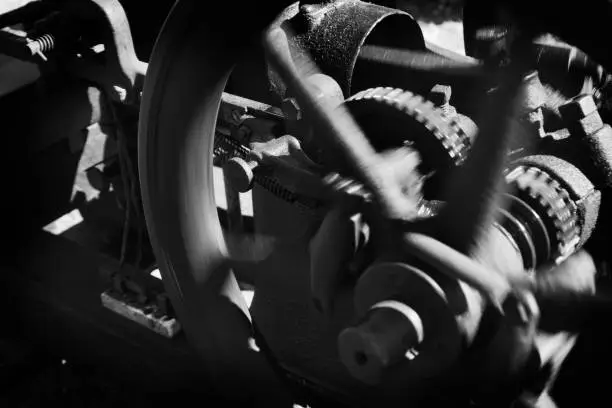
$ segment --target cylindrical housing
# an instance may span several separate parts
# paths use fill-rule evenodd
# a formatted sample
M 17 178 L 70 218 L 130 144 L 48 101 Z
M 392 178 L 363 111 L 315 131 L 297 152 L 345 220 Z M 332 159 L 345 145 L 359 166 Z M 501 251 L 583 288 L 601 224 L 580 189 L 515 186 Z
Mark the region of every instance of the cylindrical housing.
M 339 336 L 339 341 L 340 358 L 354 376 L 365 382 L 374 384 L 378 382 L 383 374 L 383 371 L 404 360 L 416 357 L 416 350 L 413 355 L 411 351 L 423 341 L 424 337 L 423 323 L 417 312 L 409 306 L 399 301 L 384 301 L 373 305 L 359 325 L 345 329 Z
M 305 52 L 309 54 L 323 73 L 335 79 L 339 84 L 346 97 L 362 89 L 358 83 L 354 83 L 354 72 L 358 72 L 358 58 L 361 47 L 368 44 L 388 46 L 403 49 L 425 49 L 425 44 L 422 32 L 418 24 L 408 13 L 366 2 L 349 0 L 336 0 L 323 2 L 297 3 L 288 8 L 277 24 L 283 23 L 282 18 L 286 19 L 287 26 L 295 35 L 292 50 L 295 59 Z M 273 72 L 271 74 L 271 80 L 280 96 L 285 94 L 285 87 Z

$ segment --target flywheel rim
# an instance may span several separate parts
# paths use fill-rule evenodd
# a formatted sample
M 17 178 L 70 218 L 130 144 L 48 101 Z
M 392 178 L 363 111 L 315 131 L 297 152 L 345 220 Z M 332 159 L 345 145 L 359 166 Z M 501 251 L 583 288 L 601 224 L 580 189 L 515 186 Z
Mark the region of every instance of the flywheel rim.
M 228 27 L 214 22 L 214 18 L 203 18 L 201 6 L 192 1 L 178 1 L 173 7 L 156 41 L 144 85 L 138 136 L 138 161 L 144 211 L 150 238 L 165 287 L 190 343 L 205 360 L 218 387 L 233 398 L 260 403 L 284 405 L 291 403 L 291 399 L 265 358 L 251 348 L 253 331 L 247 306 L 226 260 L 227 251 L 217 215 L 214 191 L 206 188 L 213 185 L 212 163 L 215 125 L 222 93 L 241 48 L 236 39 L 257 35 L 263 27 L 256 24 Z M 263 21 L 272 22 L 274 6 L 257 7 L 261 14 L 271 16 Z M 250 6 L 236 7 L 248 15 Z M 205 55 L 215 55 L 213 59 L 206 59 Z

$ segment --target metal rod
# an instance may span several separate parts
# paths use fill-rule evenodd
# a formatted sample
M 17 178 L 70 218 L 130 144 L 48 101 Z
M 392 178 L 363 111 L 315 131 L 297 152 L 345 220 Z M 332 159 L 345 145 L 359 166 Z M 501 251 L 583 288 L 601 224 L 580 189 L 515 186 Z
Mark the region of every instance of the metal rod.
M 423 261 L 449 276 L 463 281 L 475 288 L 501 312 L 503 302 L 513 289 L 509 281 L 503 276 L 493 271 L 460 252 L 441 242 L 429 236 L 418 233 L 410 232 L 403 235 L 403 243 L 407 251 Z
M 389 65 L 403 68 L 407 70 L 420 71 L 430 74 L 434 74 L 448 76 L 455 76 L 459 78 L 473 77 L 478 79 L 489 80 L 493 79 L 493 73 L 477 60 L 467 59 L 460 61 L 453 60 L 446 57 L 431 52 L 401 49 L 375 45 L 366 45 L 360 49 L 359 58 L 362 60 L 381 65 Z
M 275 28 L 266 32 L 264 36 L 264 47 L 267 52 L 269 60 L 289 89 L 293 91 L 300 106 L 309 114 L 315 128 L 327 137 L 321 139 L 333 143 L 348 160 L 359 178 L 374 194 L 384 213 L 391 218 L 401 219 L 412 216 L 416 210 L 410 201 L 403 193 L 388 164 L 379 156 L 346 108 L 342 106 L 332 106 L 325 100 L 318 100 L 303 79 L 306 73 L 313 74 L 318 72 L 314 64 L 308 57 L 301 58 L 297 65 L 293 62 L 288 43 L 287 35 L 281 28 Z

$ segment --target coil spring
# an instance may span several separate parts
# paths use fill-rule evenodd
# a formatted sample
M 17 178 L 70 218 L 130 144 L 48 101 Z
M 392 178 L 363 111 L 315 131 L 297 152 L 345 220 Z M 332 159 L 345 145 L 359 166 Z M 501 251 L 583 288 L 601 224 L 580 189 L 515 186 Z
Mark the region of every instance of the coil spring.
M 296 201 L 297 195 L 284 187 L 276 180 L 272 178 L 264 176 L 260 176 L 256 175 L 255 179 L 259 185 L 282 200 L 292 203 Z
M 47 52 L 52 51 L 55 47 L 55 37 L 51 34 L 46 34 L 35 38 L 28 41 L 27 46 L 31 51 L 33 55 L 38 54 L 43 54 Z
M 223 166 L 230 158 L 238 156 L 243 159 L 247 159 L 249 153 L 247 148 L 234 139 L 218 132 L 215 135 L 213 154 L 213 161 L 215 166 Z

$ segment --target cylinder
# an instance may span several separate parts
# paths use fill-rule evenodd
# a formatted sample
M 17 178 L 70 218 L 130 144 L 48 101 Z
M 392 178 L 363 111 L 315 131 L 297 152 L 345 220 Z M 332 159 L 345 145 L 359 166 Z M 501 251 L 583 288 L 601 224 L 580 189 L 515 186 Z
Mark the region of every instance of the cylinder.
M 346 98 L 356 91 L 368 88 L 355 81 L 354 74 L 358 72 L 358 57 L 362 46 L 369 44 L 386 46 L 403 49 L 425 49 L 425 44 L 422 32 L 416 21 L 408 13 L 374 4 L 361 1 L 336 0 L 323 2 L 300 2 L 299 7 L 295 4 L 288 8 L 276 24 L 280 26 L 286 18 L 289 29 L 295 34 L 292 51 L 295 58 L 304 53 L 308 53 L 324 74 L 328 75 L 337 80 Z M 285 93 L 285 87 L 275 74 L 270 71 L 270 79 L 277 91 L 282 97 Z
M 389 300 L 380 302 L 372 306 L 359 325 L 344 330 L 340 335 L 338 340 L 341 359 L 352 375 L 367 383 L 374 384 L 379 382 L 385 369 L 389 368 L 405 359 L 412 360 L 418 353 L 415 349 L 424 340 L 424 332 L 423 323 L 418 313 L 408 305 L 398 301 Z
M 254 175 L 253 171 L 258 165 L 257 161 L 252 160 L 248 161 L 238 157 L 234 157 L 227 162 L 224 166 L 224 176 L 228 178 L 232 187 L 237 191 L 243 193 L 249 191 L 253 186 Z

